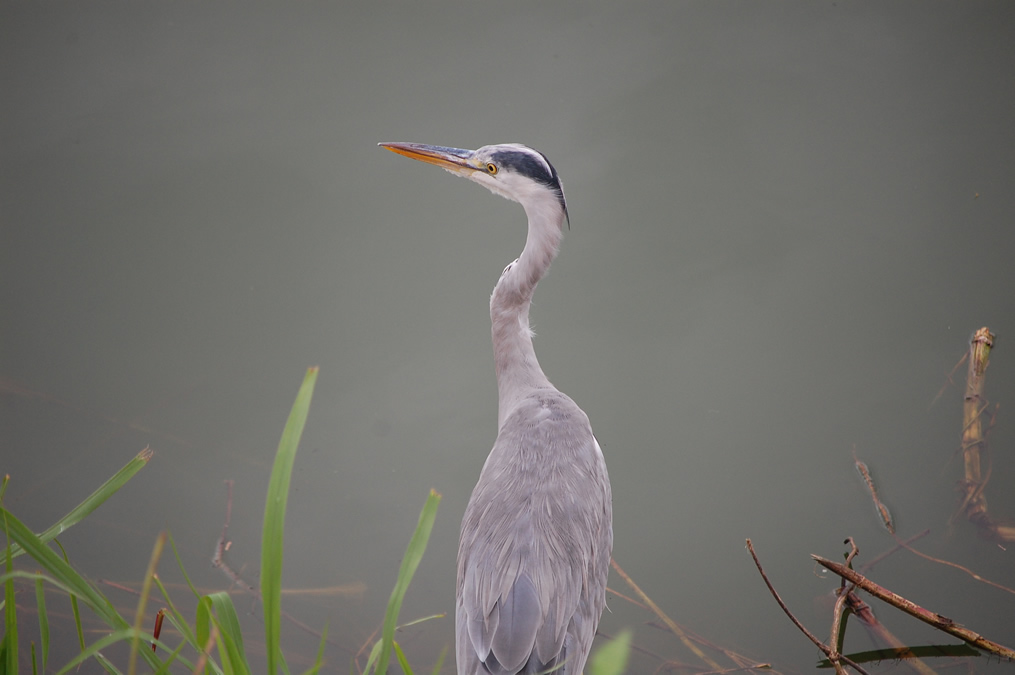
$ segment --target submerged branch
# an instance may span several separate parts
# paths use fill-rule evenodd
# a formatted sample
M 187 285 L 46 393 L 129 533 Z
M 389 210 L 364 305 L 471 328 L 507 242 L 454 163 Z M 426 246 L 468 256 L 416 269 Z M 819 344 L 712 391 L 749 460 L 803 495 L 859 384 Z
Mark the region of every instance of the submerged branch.
M 871 581 L 857 572 L 843 565 L 813 554 L 812 558 L 827 569 L 881 600 L 926 623 L 963 640 L 973 646 L 1009 660 L 1015 659 L 1015 651 L 992 641 L 974 632 L 960 626 L 951 619 L 925 609 L 885 588 Z
M 833 659 L 833 649 L 823 643 L 796 618 L 783 601 L 769 580 L 754 550 L 751 540 L 747 538 L 746 545 L 763 580 L 776 601 L 794 625 L 835 664 L 837 660 Z M 870 675 L 862 667 L 843 655 L 835 653 L 836 659 L 845 662 L 863 675 Z M 837 672 L 841 667 L 837 664 Z

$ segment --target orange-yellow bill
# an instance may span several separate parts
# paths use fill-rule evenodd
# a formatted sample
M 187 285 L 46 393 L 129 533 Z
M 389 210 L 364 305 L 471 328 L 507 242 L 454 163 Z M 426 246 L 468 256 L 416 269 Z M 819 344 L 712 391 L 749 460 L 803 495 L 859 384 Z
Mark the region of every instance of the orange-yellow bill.
M 449 147 L 412 143 L 390 142 L 383 142 L 378 145 L 398 154 L 417 160 L 436 165 L 454 173 L 463 174 L 481 169 L 472 162 L 475 151 Z

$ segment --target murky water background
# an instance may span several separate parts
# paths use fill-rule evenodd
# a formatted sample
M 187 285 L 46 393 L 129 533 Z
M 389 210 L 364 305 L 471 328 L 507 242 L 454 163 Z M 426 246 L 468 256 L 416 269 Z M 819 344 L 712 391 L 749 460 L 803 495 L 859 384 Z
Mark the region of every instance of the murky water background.
M 855 536 L 866 559 L 892 546 L 853 468 L 852 448 L 868 463 L 904 537 L 931 528 L 922 549 L 1015 588 L 1014 552 L 982 539 L 964 522 L 948 528 L 960 476 L 961 380 L 930 406 L 975 329 L 987 324 L 998 336 L 986 394 L 999 404 L 987 501 L 997 518 L 1015 517 L 1013 434 L 1015 318 L 1014 10 L 999 4 L 712 3 L 536 4 L 499 3 L 237 6 L 78 3 L 0 6 L 2 224 L 0 232 L 0 471 L 13 477 L 5 504 L 38 530 L 50 524 L 148 444 L 156 457 L 114 500 L 61 539 L 80 568 L 96 579 L 137 582 L 159 530 L 171 530 L 194 581 L 208 590 L 229 584 L 209 563 L 225 514 L 225 479 L 236 481 L 229 562 L 256 584 L 262 508 L 272 456 L 304 369 L 319 364 L 322 373 L 295 472 L 286 536 L 285 585 L 298 589 L 364 584 L 360 594 L 286 598 L 286 610 L 314 628 L 330 622 L 329 660 L 340 668 L 378 626 L 405 546 L 429 488 L 444 494 L 433 538 L 403 611 L 404 620 L 447 611 L 401 638 L 423 671 L 453 639 L 454 567 L 459 520 L 496 430 L 496 400 L 487 315 L 488 292 L 524 241 L 522 209 L 460 179 L 376 149 L 375 142 L 402 140 L 463 146 L 520 140 L 547 153 L 562 175 L 572 218 L 560 257 L 535 297 L 536 350 L 550 379 L 586 409 L 608 458 L 615 500 L 616 559 L 677 622 L 719 644 L 788 671 L 809 672 L 819 656 L 771 601 L 743 546 L 749 536 L 783 598 L 820 637 L 829 631 L 825 595 L 838 584 L 812 567 L 810 552 L 838 559 L 845 536 Z M 896 554 L 873 572 L 875 580 L 1006 645 L 1015 644 L 1015 597 L 908 554 Z M 645 624 L 649 615 L 613 597 L 601 630 L 634 627 L 636 643 L 666 658 L 697 663 L 677 642 Z M 882 605 L 871 604 L 897 635 L 916 644 L 954 642 Z M 315 638 L 288 627 L 290 665 L 314 656 Z M 240 599 L 255 653 L 260 609 Z M 660 661 L 641 655 L 630 672 L 652 672 Z M 871 648 L 854 624 L 846 648 Z M 168 557 L 163 578 L 181 581 Z M 978 660 L 983 673 L 1010 669 Z

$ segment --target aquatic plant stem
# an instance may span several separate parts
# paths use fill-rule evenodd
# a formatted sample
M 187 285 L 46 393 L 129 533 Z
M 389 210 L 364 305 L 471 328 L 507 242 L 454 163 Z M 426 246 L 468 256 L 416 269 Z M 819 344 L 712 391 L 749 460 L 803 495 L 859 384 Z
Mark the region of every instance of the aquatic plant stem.
M 982 489 L 983 480 L 981 462 L 986 451 L 986 442 L 982 427 L 982 412 L 988 406 L 983 399 L 986 369 L 989 364 L 989 356 L 995 337 L 986 326 L 975 332 L 970 343 L 966 388 L 963 407 L 963 422 L 962 445 L 965 479 L 963 485 L 966 493 L 964 507 L 967 518 L 974 522 L 987 516 L 987 505 Z

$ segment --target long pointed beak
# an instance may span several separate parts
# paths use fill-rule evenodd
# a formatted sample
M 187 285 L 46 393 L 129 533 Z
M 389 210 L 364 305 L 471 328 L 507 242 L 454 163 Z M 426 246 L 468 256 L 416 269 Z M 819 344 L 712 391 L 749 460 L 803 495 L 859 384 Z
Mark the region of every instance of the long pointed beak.
M 473 158 L 476 153 L 472 150 L 413 143 L 389 142 L 383 142 L 378 145 L 398 154 L 414 159 L 439 166 L 453 173 L 465 176 L 481 169 L 473 163 Z

